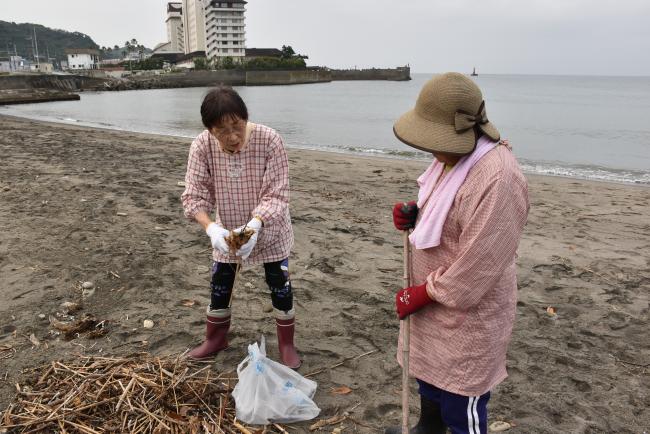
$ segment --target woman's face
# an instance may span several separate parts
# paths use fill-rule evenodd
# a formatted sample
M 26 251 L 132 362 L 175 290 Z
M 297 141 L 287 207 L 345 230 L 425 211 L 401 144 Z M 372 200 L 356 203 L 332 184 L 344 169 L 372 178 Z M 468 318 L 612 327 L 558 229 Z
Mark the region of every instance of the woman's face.
M 222 147 L 231 152 L 236 152 L 241 150 L 245 144 L 247 120 L 245 120 L 233 115 L 222 118 L 218 124 L 210 129 L 210 133 L 218 140 Z

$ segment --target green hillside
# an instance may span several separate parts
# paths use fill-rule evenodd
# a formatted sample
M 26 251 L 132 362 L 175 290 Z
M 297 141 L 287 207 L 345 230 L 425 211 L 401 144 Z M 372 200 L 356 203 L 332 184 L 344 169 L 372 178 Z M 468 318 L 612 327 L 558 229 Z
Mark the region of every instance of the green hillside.
M 41 25 L 26 23 L 18 24 L 0 20 L 0 57 L 5 57 L 8 53 L 12 55 L 16 52 L 20 56 L 30 59 L 34 59 L 33 38 L 35 28 L 39 56 L 42 61 L 46 60 L 49 50 L 49 56 L 58 60 L 62 60 L 66 59 L 64 51 L 67 48 L 98 48 L 98 46 L 89 36 L 79 32 L 69 32 L 64 30 L 52 29 Z

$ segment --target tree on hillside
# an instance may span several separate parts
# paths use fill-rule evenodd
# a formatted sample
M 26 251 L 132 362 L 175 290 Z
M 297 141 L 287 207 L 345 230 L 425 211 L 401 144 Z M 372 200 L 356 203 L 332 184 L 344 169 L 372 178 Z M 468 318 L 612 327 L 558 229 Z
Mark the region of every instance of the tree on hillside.
M 27 23 L 19 24 L 0 20 L 0 50 L 28 58 L 33 58 L 33 40 L 27 38 L 33 38 L 34 29 L 36 32 L 39 44 L 39 52 L 42 45 L 44 54 L 49 50 L 50 55 L 59 61 L 68 59 L 63 50 L 71 48 L 89 48 L 96 49 L 100 47 L 87 35 L 77 32 L 72 32 L 50 28 L 37 24 Z
M 134 51 L 135 47 L 133 43 L 131 42 L 136 40 L 134 38 L 132 41 L 128 41 L 128 39 L 125 43 L 125 48 L 127 53 L 129 57 L 129 70 L 133 70 L 132 64 L 131 53 Z

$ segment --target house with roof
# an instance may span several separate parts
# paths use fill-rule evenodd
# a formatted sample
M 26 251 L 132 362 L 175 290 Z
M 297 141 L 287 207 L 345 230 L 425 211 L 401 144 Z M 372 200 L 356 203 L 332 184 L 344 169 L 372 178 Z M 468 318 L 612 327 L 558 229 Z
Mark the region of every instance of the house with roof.
M 94 70 L 99 68 L 99 60 L 100 53 L 98 49 L 78 48 L 73 49 L 66 49 L 65 52 L 68 58 L 68 70 Z
M 31 64 L 29 60 L 25 59 L 20 56 L 11 55 L 7 57 L 0 57 L 0 72 L 10 72 L 8 73 L 31 71 Z
M 31 71 L 34 72 L 45 74 L 51 74 L 54 70 L 54 66 L 52 63 L 48 62 L 39 62 L 37 63 L 32 63 L 31 66 Z

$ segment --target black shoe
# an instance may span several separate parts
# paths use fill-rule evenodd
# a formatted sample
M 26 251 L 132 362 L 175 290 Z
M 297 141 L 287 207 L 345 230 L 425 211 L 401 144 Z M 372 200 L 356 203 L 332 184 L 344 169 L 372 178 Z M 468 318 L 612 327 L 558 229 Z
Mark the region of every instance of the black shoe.
M 420 418 L 416 426 L 415 426 L 409 430 L 409 434 L 446 434 L 447 428 L 442 419 L 440 408 L 437 404 L 428 400 L 421 395 L 421 411 Z M 402 434 L 402 426 L 391 426 L 385 430 L 385 434 Z

